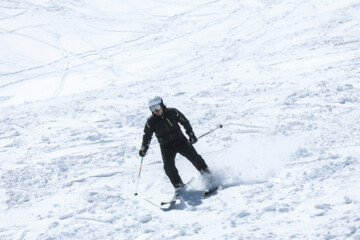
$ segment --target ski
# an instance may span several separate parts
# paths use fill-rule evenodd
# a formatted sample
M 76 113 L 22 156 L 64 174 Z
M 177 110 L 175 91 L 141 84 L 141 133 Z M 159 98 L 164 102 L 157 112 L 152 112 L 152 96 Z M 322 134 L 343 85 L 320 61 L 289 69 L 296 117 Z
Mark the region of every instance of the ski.
M 217 190 L 218 190 L 219 186 L 215 186 L 215 187 L 209 189 L 204 192 L 204 196 L 208 196 L 213 193 Z
M 162 202 L 161 202 L 160 206 L 161 204 L 161 206 L 169 204 L 169 205 L 174 204 L 175 204 L 177 199 L 171 199 L 173 200 Z
M 179 196 L 175 196 L 169 201 L 161 202 L 160 206 L 163 211 L 167 211 L 172 210 L 176 205 L 177 207 L 177 201 L 180 201 Z
M 164 211 L 167 211 L 173 209 L 177 204 L 176 205 L 176 200 L 166 203 L 163 204 L 165 205 L 161 205 L 161 209 Z

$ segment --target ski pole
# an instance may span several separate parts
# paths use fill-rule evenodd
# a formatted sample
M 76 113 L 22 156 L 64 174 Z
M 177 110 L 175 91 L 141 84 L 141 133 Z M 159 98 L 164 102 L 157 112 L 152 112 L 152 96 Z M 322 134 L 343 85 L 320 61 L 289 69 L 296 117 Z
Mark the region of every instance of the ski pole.
M 213 129 L 208 132 L 204 134 L 203 134 L 199 137 L 197 138 L 199 139 L 205 136 L 206 135 L 207 135 L 216 130 L 223 127 L 223 125 L 219 124 L 221 125 L 219 125 L 214 129 Z
M 136 191 L 134 195 L 137 196 L 138 194 L 138 188 L 139 180 L 141 172 L 143 160 L 143 156 L 141 159 L 140 169 L 139 167 L 139 172 L 137 180 Z

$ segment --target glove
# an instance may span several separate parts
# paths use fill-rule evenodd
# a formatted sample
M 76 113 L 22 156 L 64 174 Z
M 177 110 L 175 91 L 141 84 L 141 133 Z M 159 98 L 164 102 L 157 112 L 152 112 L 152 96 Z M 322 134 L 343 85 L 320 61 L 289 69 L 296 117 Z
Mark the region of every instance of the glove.
M 142 157 L 145 157 L 146 153 L 148 149 L 148 148 L 144 146 L 143 145 L 139 151 L 139 155 Z
M 189 140 L 191 144 L 195 144 L 198 140 L 193 132 L 192 131 L 189 135 L 190 139 L 189 137 Z

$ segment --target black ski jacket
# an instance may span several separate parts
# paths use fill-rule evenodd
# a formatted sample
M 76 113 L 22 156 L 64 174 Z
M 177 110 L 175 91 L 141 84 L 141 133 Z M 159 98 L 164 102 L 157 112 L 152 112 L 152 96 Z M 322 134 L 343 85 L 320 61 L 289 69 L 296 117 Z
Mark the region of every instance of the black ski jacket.
M 186 139 L 179 125 L 179 123 L 184 127 L 187 135 L 189 135 L 193 132 L 191 126 L 189 122 L 183 114 L 178 110 L 174 108 L 167 108 L 163 105 L 163 114 L 160 116 L 158 116 L 153 113 L 148 119 L 145 126 L 144 131 L 142 146 L 148 149 L 154 132 L 161 146 L 168 146 L 175 145 L 185 139 Z

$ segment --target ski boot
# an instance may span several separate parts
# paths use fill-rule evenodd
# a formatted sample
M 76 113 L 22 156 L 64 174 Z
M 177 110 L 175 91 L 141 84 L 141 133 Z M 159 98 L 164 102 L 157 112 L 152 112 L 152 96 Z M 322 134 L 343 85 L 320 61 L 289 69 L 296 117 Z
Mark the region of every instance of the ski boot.
M 175 197 L 179 197 L 183 192 L 185 189 L 185 184 L 183 183 L 179 183 L 174 186 L 175 188 Z
M 214 174 L 211 173 L 208 168 L 203 171 L 201 171 L 201 173 L 202 181 L 207 191 L 211 190 L 218 187 L 218 182 L 217 182 L 215 177 Z

